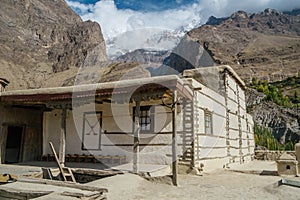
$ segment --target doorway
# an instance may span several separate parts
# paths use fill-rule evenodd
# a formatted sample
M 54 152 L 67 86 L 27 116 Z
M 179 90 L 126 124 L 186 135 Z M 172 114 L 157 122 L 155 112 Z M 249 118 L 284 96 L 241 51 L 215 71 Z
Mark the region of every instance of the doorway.
M 5 154 L 5 163 L 15 163 L 19 162 L 21 158 L 22 146 L 22 141 L 23 137 L 24 127 L 20 126 L 8 126 L 7 129 L 7 136 Z

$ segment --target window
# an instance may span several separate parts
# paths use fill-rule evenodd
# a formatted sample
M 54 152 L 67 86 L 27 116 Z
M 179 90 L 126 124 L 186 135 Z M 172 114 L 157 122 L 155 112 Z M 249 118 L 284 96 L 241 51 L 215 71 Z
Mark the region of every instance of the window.
M 213 133 L 212 128 L 212 113 L 207 111 L 205 113 L 205 134 L 211 134 Z
M 83 124 L 82 143 L 82 150 L 101 150 L 101 138 L 102 116 L 102 112 L 85 112 L 83 115 Z
M 145 132 L 150 131 L 148 132 L 153 131 L 153 127 L 154 123 L 152 122 L 155 121 L 151 118 L 153 118 L 153 108 L 155 107 L 147 106 L 141 106 L 140 109 L 140 119 L 139 121 L 141 130 L 140 128 L 140 130 Z M 135 108 L 134 106 L 133 112 L 135 115 Z

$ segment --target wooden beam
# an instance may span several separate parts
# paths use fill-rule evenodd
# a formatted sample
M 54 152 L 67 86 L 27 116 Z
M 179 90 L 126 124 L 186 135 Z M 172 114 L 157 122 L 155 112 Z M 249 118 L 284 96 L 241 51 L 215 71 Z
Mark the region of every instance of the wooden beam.
M 62 107 L 61 122 L 61 131 L 60 138 L 59 155 L 59 161 L 63 168 L 65 165 L 65 155 L 66 139 L 66 107 L 64 106 Z
M 176 119 L 177 111 L 177 90 L 174 90 L 172 98 L 172 179 L 173 185 L 177 186 L 178 185 L 177 176 L 178 169 L 177 156 L 177 137 L 176 139 L 177 133 L 177 117 Z
M 133 132 L 134 136 L 133 155 L 133 173 L 138 173 L 138 169 L 139 155 L 139 144 L 140 126 L 140 101 L 136 101 L 136 105 L 135 109 L 134 118 Z
M 26 190 L 18 188 L 11 188 L 5 187 L 7 188 L 0 188 L 0 198 L 4 200 L 7 199 L 33 199 L 37 198 L 41 196 L 47 195 L 51 193 L 52 193 L 52 191 L 32 190 Z
M 62 167 L 63 167 L 59 161 L 59 158 L 58 160 L 57 155 L 53 145 L 52 142 L 49 142 L 49 144 L 53 154 L 54 154 L 55 159 L 58 166 L 61 174 L 63 178 L 63 181 L 67 181 L 67 180 Z
M 296 187 L 300 188 L 300 181 L 294 180 L 284 179 L 282 179 L 278 182 L 278 186 L 285 185 Z
M 65 182 L 54 180 L 38 179 L 20 178 L 19 177 L 18 182 L 30 183 L 37 184 L 48 185 L 64 187 L 70 188 L 74 188 L 82 190 L 92 191 L 96 191 L 103 192 L 107 193 L 109 191 L 105 188 L 101 188 L 94 186 L 87 186 L 83 184 L 81 184 L 70 182 Z

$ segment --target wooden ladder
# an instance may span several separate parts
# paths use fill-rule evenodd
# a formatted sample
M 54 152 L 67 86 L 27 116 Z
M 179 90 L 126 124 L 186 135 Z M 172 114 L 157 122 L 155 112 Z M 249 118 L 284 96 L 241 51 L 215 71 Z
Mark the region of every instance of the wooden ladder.
M 184 120 L 183 125 L 183 151 L 182 160 L 185 161 L 189 162 L 193 162 L 194 158 L 194 145 L 193 147 L 194 141 L 194 118 L 193 101 L 188 100 L 184 99 L 182 103 L 184 104 L 183 117 Z
M 53 153 L 57 164 L 60 171 L 61 175 L 63 179 L 63 181 L 70 181 L 76 183 L 76 181 L 72 172 L 70 168 L 66 167 L 62 167 L 62 165 L 60 163 L 57 155 L 53 145 L 52 142 L 49 142 L 49 144 Z
M 66 167 L 64 167 L 62 168 L 63 172 L 63 173 L 66 179 L 66 181 L 70 181 L 75 183 L 76 181 L 72 172 L 70 168 Z

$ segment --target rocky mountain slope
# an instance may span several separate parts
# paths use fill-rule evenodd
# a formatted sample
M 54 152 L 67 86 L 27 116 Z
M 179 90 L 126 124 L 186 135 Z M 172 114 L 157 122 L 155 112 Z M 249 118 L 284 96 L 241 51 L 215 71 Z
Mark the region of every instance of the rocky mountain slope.
M 105 43 L 101 31 L 99 24 L 89 21 L 83 22 L 79 16 L 68 6 L 64 0 L 23 0 L 17 1 L 5 0 L 1 0 L 0 13 L 0 60 L 1 72 L 0 76 L 9 80 L 10 82 L 8 89 L 18 89 L 35 88 L 51 86 L 61 86 L 65 80 L 73 76 L 77 73 L 78 67 L 94 66 L 103 61 L 107 60 Z
M 177 46 L 173 49 L 169 51 L 158 51 L 142 49 L 138 49 L 134 51 L 129 52 L 114 59 L 114 61 L 138 62 L 142 65 L 147 66 L 146 68 L 150 71 L 152 76 L 159 76 L 169 74 L 181 74 L 184 70 L 202 67 L 212 66 L 216 65 L 212 57 L 205 47 L 204 47 L 198 42 L 187 36 L 185 36 Z
M 250 82 L 254 77 L 272 82 L 279 81 L 291 76 L 295 76 L 299 72 L 300 50 L 300 17 L 299 10 L 283 13 L 270 9 L 264 11 L 256 14 L 251 14 L 241 11 L 236 12 L 229 17 L 220 18 L 210 17 L 206 24 L 190 31 L 186 35 L 177 46 L 170 52 L 155 53 L 144 50 L 137 50 L 126 54 L 115 60 L 124 60 L 124 59 L 146 63 L 152 62 L 166 64 L 180 72 L 185 69 L 190 68 L 204 67 L 216 64 L 228 64 L 234 68 L 237 72 L 246 82 Z
M 207 24 L 188 32 L 187 37 L 190 40 L 198 41 L 203 47 L 205 47 L 217 64 L 230 64 L 244 80 L 248 81 L 255 77 L 271 81 L 281 80 L 289 76 L 293 76 L 297 74 L 299 70 L 300 52 L 300 15 L 295 15 L 285 14 L 268 8 L 264 11 L 256 14 L 251 14 L 241 11 L 234 13 L 230 17 L 218 19 L 214 17 L 210 17 Z
M 299 141 L 300 135 L 300 107 L 290 108 L 283 107 L 278 105 L 273 102 L 265 101 L 265 95 L 253 89 L 249 88 L 246 93 L 247 99 L 247 109 L 253 116 L 256 123 L 261 126 L 269 128 L 272 132 L 274 136 L 281 144 L 286 144 L 289 140 L 295 143 Z

